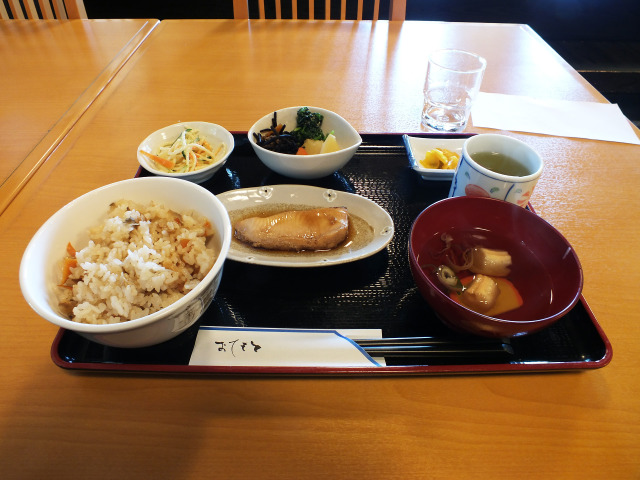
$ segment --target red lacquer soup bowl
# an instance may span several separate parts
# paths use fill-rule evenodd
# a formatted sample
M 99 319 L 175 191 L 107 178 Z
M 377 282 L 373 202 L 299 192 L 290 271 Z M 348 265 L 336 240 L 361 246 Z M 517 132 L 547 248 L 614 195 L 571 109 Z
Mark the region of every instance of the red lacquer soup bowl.
M 551 325 L 568 312 L 579 300 L 583 285 L 583 275 L 579 260 L 573 248 L 561 233 L 549 223 L 531 211 L 501 200 L 477 197 L 456 197 L 442 200 L 431 205 L 418 216 L 412 225 L 409 242 L 409 258 L 412 275 L 421 294 L 444 324 L 455 330 L 488 337 L 512 337 L 533 333 Z M 450 291 L 439 281 L 435 271 L 442 258 L 442 252 L 446 245 L 445 238 L 460 251 L 475 246 L 505 251 L 511 255 L 512 264 L 507 278 L 515 286 L 523 301 L 520 307 L 493 317 L 478 313 L 453 300 Z

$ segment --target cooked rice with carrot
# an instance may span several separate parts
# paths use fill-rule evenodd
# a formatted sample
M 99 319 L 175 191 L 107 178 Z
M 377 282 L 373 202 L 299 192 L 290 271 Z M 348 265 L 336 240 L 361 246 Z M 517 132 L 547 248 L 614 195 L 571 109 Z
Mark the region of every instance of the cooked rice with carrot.
M 76 322 L 94 324 L 107 324 L 123 322 L 145 316 L 172 304 L 195 287 L 211 269 L 217 257 L 216 252 L 205 245 L 213 233 L 209 220 L 194 214 L 179 214 L 153 202 L 147 205 L 121 200 L 111 205 L 108 217 L 102 224 L 89 230 L 89 242 L 87 246 L 77 251 L 69 244 L 64 262 L 59 299 L 61 308 Z

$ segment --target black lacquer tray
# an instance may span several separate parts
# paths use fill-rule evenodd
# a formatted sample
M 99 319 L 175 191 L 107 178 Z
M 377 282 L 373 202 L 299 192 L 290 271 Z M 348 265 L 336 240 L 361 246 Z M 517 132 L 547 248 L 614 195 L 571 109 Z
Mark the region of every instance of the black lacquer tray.
M 421 211 L 432 203 L 447 196 L 450 182 L 424 180 L 411 169 L 401 134 L 365 135 L 362 146 L 346 167 L 328 177 L 303 183 L 362 195 L 374 201 L 389 212 L 394 222 L 394 237 L 386 249 L 368 258 L 345 264 L 315 268 L 288 268 L 253 265 L 227 260 L 219 290 L 210 307 L 195 325 L 177 337 L 160 345 L 137 349 L 119 349 L 96 344 L 70 331 L 60 329 L 52 347 L 52 358 L 58 366 L 74 370 L 173 373 L 344 375 L 430 374 L 570 370 L 599 368 L 609 364 L 612 354 L 611 345 L 583 298 L 567 315 L 550 327 L 532 335 L 509 339 L 509 353 L 504 355 L 474 353 L 387 358 L 387 366 L 372 368 L 296 367 L 233 367 L 189 366 L 189 360 L 199 325 L 254 327 L 331 329 L 382 329 L 383 337 L 432 337 L 468 343 L 475 341 L 445 328 L 417 291 L 409 270 L 407 248 L 411 224 Z M 203 186 L 216 194 L 234 189 L 269 185 L 302 183 L 271 172 L 256 157 L 244 133 L 235 134 L 236 146 L 225 167 Z M 466 135 L 442 135 L 443 138 L 458 138 Z M 136 176 L 149 175 L 141 169 Z

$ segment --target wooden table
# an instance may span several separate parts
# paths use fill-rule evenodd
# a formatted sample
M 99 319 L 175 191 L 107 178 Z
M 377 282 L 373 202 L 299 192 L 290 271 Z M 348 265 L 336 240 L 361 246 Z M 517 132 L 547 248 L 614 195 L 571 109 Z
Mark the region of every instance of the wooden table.
M 0 213 L 56 146 L 151 31 L 159 22 L 155 20 L 139 19 L 135 20 L 108 20 L 38 21 L 20 20 L 0 21 L 0 56 L 3 72 L 0 76 L 0 144 L 4 146 L 0 167 Z
M 526 26 L 397 22 L 275 22 L 213 21 L 163 21 L 93 102 L 0 218 L 4 294 L 0 381 L 0 478 L 82 477 L 177 478 L 378 478 L 552 478 L 627 479 L 640 477 L 640 306 L 634 289 L 640 282 L 640 258 L 634 247 L 640 236 L 638 146 L 505 132 L 537 147 L 548 165 L 532 199 L 537 211 L 565 234 L 581 258 L 585 276 L 584 295 L 612 343 L 615 355 L 608 367 L 584 372 L 498 375 L 383 378 L 314 378 L 200 377 L 76 374 L 55 367 L 48 354 L 56 329 L 33 313 L 22 299 L 17 281 L 20 256 L 31 236 L 50 215 L 72 199 L 103 184 L 132 177 L 137 169 L 135 150 L 142 138 L 157 128 L 181 120 L 209 120 L 236 131 L 247 130 L 255 119 L 275 108 L 293 105 L 321 106 L 344 114 L 360 132 L 420 132 L 421 91 L 428 52 L 450 46 L 475 51 L 489 60 L 483 91 L 574 100 L 605 100 Z

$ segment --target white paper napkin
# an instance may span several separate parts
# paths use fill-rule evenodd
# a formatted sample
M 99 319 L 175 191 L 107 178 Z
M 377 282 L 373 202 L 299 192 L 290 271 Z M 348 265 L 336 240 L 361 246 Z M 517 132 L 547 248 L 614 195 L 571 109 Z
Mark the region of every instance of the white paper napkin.
M 514 131 L 536 133 L 558 136 L 583 138 L 640 145 L 640 141 L 627 118 L 623 115 L 618 105 L 592 102 L 540 99 L 522 96 L 480 92 L 474 101 L 472 109 L 472 120 L 475 127 L 491 128 Z
M 373 359 L 351 339 L 361 338 L 381 338 L 381 330 L 327 330 L 250 328 L 203 326 L 199 329 L 189 365 L 226 366 L 276 366 L 299 367 L 319 366 L 328 367 L 378 367 L 384 364 L 384 359 Z

